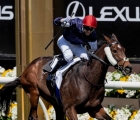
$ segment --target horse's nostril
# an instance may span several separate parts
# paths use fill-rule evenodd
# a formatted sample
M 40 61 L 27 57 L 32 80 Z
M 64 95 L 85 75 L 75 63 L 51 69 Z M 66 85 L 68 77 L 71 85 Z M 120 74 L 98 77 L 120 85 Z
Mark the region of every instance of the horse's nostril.
M 130 74 L 132 71 L 132 67 L 131 66 L 127 66 L 126 68 L 125 66 L 125 70 L 127 74 Z

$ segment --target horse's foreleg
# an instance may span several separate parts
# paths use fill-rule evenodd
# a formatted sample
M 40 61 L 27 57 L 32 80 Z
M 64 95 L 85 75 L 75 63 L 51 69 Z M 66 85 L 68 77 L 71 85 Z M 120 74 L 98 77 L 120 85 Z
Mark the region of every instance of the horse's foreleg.
M 106 112 L 102 106 L 101 105 L 95 108 L 92 108 L 94 109 L 90 111 L 89 114 L 91 117 L 96 118 L 100 120 L 112 120 L 112 119 Z
M 75 106 L 71 106 L 67 108 L 66 111 L 66 115 L 68 118 L 68 120 L 78 120 L 77 113 L 74 107 Z

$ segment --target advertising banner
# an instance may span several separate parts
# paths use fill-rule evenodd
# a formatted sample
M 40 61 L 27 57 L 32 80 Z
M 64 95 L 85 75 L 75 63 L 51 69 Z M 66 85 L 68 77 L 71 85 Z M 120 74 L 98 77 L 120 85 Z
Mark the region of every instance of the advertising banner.
M 15 2 L 14 0 L 0 0 L 0 60 L 3 59 L 15 59 L 15 18 L 14 14 L 15 10 L 14 6 Z
M 71 16 L 72 12 L 74 14 L 72 18 L 78 17 L 82 19 L 85 18 L 83 17 L 90 14 L 93 15 L 97 18 L 98 23 L 97 28 L 96 30 L 98 39 L 102 38 L 102 34 L 104 34 L 108 36 L 112 34 L 113 32 L 117 37 L 118 39 L 121 43 L 126 49 L 126 53 L 127 57 L 137 60 L 139 60 L 140 56 L 140 1 L 136 0 L 135 1 L 129 0 L 82 0 L 78 1 L 68 0 L 59 0 L 59 6 L 57 2 L 57 0 L 54 0 L 54 7 L 53 5 L 54 11 L 53 10 L 54 15 L 54 19 L 57 17 L 64 17 Z M 54 35 L 57 33 L 60 28 L 54 26 Z M 55 51 L 57 54 L 57 47 Z M 56 41 L 55 39 L 55 45 L 56 43 L 57 39 Z

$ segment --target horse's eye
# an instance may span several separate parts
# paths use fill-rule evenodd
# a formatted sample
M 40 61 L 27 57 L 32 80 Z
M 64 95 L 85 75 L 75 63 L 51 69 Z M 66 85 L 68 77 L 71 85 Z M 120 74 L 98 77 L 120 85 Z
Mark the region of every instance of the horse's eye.
M 115 50 L 113 50 L 113 53 L 117 53 L 117 51 Z

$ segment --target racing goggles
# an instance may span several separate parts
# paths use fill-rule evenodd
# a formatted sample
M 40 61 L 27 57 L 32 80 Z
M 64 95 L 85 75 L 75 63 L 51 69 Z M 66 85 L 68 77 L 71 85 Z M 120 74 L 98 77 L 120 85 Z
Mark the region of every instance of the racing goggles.
M 87 26 L 83 25 L 83 28 L 88 31 L 90 30 L 91 31 L 95 30 L 94 29 L 94 28 Z

